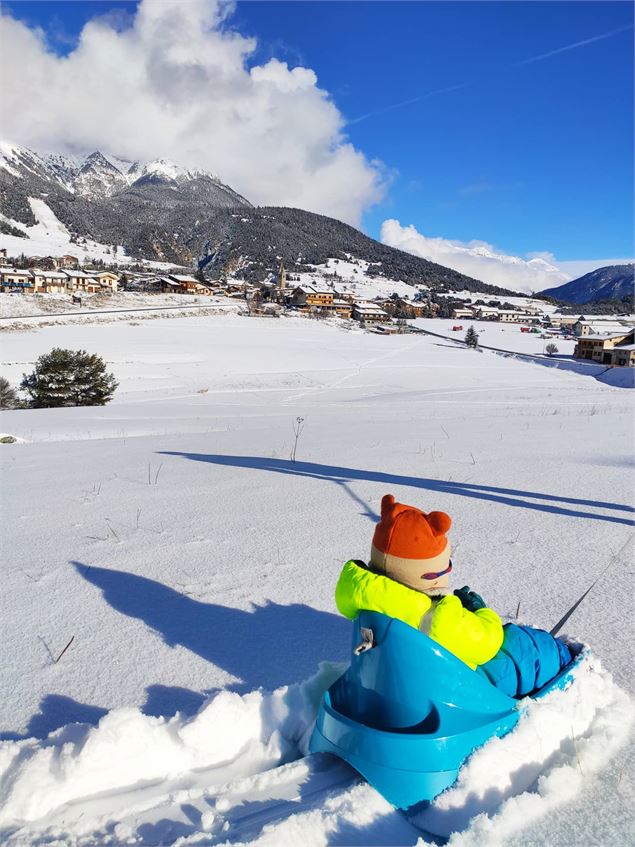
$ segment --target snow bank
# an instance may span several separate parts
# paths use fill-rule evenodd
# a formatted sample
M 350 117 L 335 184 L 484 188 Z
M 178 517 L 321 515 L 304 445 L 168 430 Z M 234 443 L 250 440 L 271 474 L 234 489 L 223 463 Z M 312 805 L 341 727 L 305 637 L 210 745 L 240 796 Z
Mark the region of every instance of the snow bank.
M 63 805 L 102 793 L 153 781 L 167 780 L 192 771 L 231 763 L 240 757 L 246 760 L 248 771 L 262 771 L 305 753 L 321 694 L 344 670 L 339 664 L 323 663 L 315 676 L 299 684 L 281 688 L 271 694 L 255 691 L 244 696 L 223 691 L 205 703 L 196 715 L 186 718 L 176 715 L 170 719 L 150 717 L 133 708 L 116 709 L 105 715 L 96 727 L 74 723 L 53 733 L 43 741 L 29 740 L 0 743 L 0 827 L 12 828 L 23 823 L 45 818 L 53 810 Z
M 471 757 L 461 771 L 458 782 L 415 819 L 416 824 L 431 833 L 446 836 L 453 834 L 448 844 L 452 847 L 492 847 L 533 821 L 543 817 L 554 808 L 574 799 L 581 791 L 584 781 L 605 767 L 627 739 L 635 712 L 633 701 L 614 682 L 599 660 L 586 652 L 567 692 L 556 691 L 543 698 L 523 701 L 524 716 L 514 731 L 502 739 L 494 738 Z

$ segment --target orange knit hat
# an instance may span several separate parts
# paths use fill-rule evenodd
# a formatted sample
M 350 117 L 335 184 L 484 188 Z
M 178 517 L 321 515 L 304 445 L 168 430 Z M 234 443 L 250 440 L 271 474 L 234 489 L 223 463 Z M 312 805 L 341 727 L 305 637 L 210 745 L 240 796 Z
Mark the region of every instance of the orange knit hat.
M 424 591 L 426 587 L 423 575 L 432 572 L 440 572 L 446 569 L 450 564 L 451 545 L 445 536 L 451 525 L 451 519 L 446 513 L 437 511 L 427 514 L 417 508 L 395 502 L 394 495 L 385 494 L 381 503 L 381 518 L 375 529 L 371 549 L 371 563 L 378 572 L 419 591 Z

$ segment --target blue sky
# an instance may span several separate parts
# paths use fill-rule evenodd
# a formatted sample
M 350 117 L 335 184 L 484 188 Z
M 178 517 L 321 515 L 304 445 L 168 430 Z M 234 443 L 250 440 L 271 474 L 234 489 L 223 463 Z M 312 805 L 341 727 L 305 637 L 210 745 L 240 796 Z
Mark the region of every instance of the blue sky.
M 427 235 L 467 241 L 481 239 L 509 253 L 525 256 L 534 251 L 550 251 L 561 261 L 633 256 L 633 6 L 625 2 L 476 2 L 458 3 L 264 2 L 239 2 L 228 26 L 259 41 L 249 64 L 261 64 L 272 58 L 311 68 L 346 120 L 345 133 L 368 160 L 380 160 L 392 184 L 382 200 L 363 214 L 363 229 L 377 238 L 384 219 L 393 217 Z M 61 54 L 70 52 L 85 21 L 116 8 L 131 18 L 137 4 L 111 2 L 5 2 L 2 7 L 14 17 L 45 30 L 50 48 Z
M 633 23 L 632 7 L 625 3 L 410 3 L 278 3 L 246 3 L 239 6 L 238 20 L 275 49 L 280 42 L 287 45 L 289 61 L 302 61 L 317 71 L 320 83 L 331 92 L 341 110 L 351 120 L 432 91 L 464 84 L 461 89 L 435 95 L 347 126 L 353 143 L 398 172 L 386 201 L 365 215 L 366 228 L 375 235 L 385 217 L 397 217 L 428 233 L 465 241 L 476 238 L 492 242 L 510 252 L 525 254 L 542 246 L 564 259 L 632 255 L 633 141 L 632 30 L 524 66 L 517 62 Z

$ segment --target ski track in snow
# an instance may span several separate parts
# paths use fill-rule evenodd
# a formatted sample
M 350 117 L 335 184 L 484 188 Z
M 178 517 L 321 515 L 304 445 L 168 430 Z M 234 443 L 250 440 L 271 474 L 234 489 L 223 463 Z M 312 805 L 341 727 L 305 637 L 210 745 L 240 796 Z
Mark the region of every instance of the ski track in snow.
M 113 402 L 105 408 L 3 412 L 2 430 L 20 441 L 2 450 L 4 528 L 11 557 L 2 567 L 8 609 L 5 663 L 0 669 L 0 841 L 11 847 L 91 847 L 95 845 L 205 845 L 448 844 L 452 847 L 599 844 L 623 847 L 633 831 L 634 790 L 623 748 L 633 719 L 633 703 L 618 685 L 631 688 L 632 649 L 623 635 L 630 623 L 630 556 L 621 549 L 632 532 L 632 394 L 588 377 L 455 347 L 440 347 L 430 338 L 376 337 L 303 320 L 273 322 L 227 316 L 152 321 L 146 324 L 49 327 L 6 336 L 3 370 L 14 381 L 36 356 L 56 345 L 84 347 L 105 357 L 121 384 Z M 568 691 L 528 705 L 516 731 L 474 753 L 455 784 L 425 812 L 409 820 L 393 809 L 348 767 L 328 757 L 305 755 L 320 693 L 337 674 L 348 651 L 349 625 L 333 613 L 332 591 L 343 560 L 367 552 L 380 497 L 389 489 L 405 501 L 450 511 L 457 571 L 502 613 L 542 627 L 551 627 L 608 564 L 607 574 L 567 623 L 592 649 Z M 289 461 L 295 415 L 306 418 L 296 463 Z M 60 662 L 53 662 L 73 634 L 74 641 Z

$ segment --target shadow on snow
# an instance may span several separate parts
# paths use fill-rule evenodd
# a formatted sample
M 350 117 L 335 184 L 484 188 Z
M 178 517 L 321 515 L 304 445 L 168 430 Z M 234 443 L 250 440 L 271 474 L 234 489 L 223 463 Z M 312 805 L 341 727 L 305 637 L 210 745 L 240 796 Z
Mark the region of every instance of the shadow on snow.
M 238 682 L 226 687 L 240 693 L 261 687 L 272 690 L 286 684 L 302 680 L 314 673 L 322 660 L 344 661 L 348 656 L 350 636 L 350 623 L 340 616 L 317 610 L 303 604 L 282 605 L 268 601 L 247 611 L 212 603 L 200 602 L 157 581 L 131 573 L 71 562 L 83 579 L 97 587 L 108 604 L 121 614 L 141 620 L 170 646 L 182 646 L 237 678 Z M 151 712 L 165 714 L 167 708 L 172 708 L 175 696 L 186 706 L 197 706 L 185 690 L 160 686 L 152 686 L 148 690 Z
M 463 482 L 414 477 L 382 472 L 273 458 L 190 453 L 171 451 L 161 451 L 161 455 L 178 456 L 195 461 L 226 466 L 267 471 L 281 474 L 294 475 L 331 482 L 344 487 L 350 493 L 346 483 L 359 480 L 379 482 L 388 487 L 405 486 L 441 493 L 490 501 L 515 507 L 563 515 L 635 526 L 635 520 L 617 515 L 595 513 L 565 506 L 589 507 L 614 511 L 633 513 L 635 509 L 631 506 L 597 500 L 584 499 Z M 366 513 L 370 518 L 373 513 L 368 509 Z

